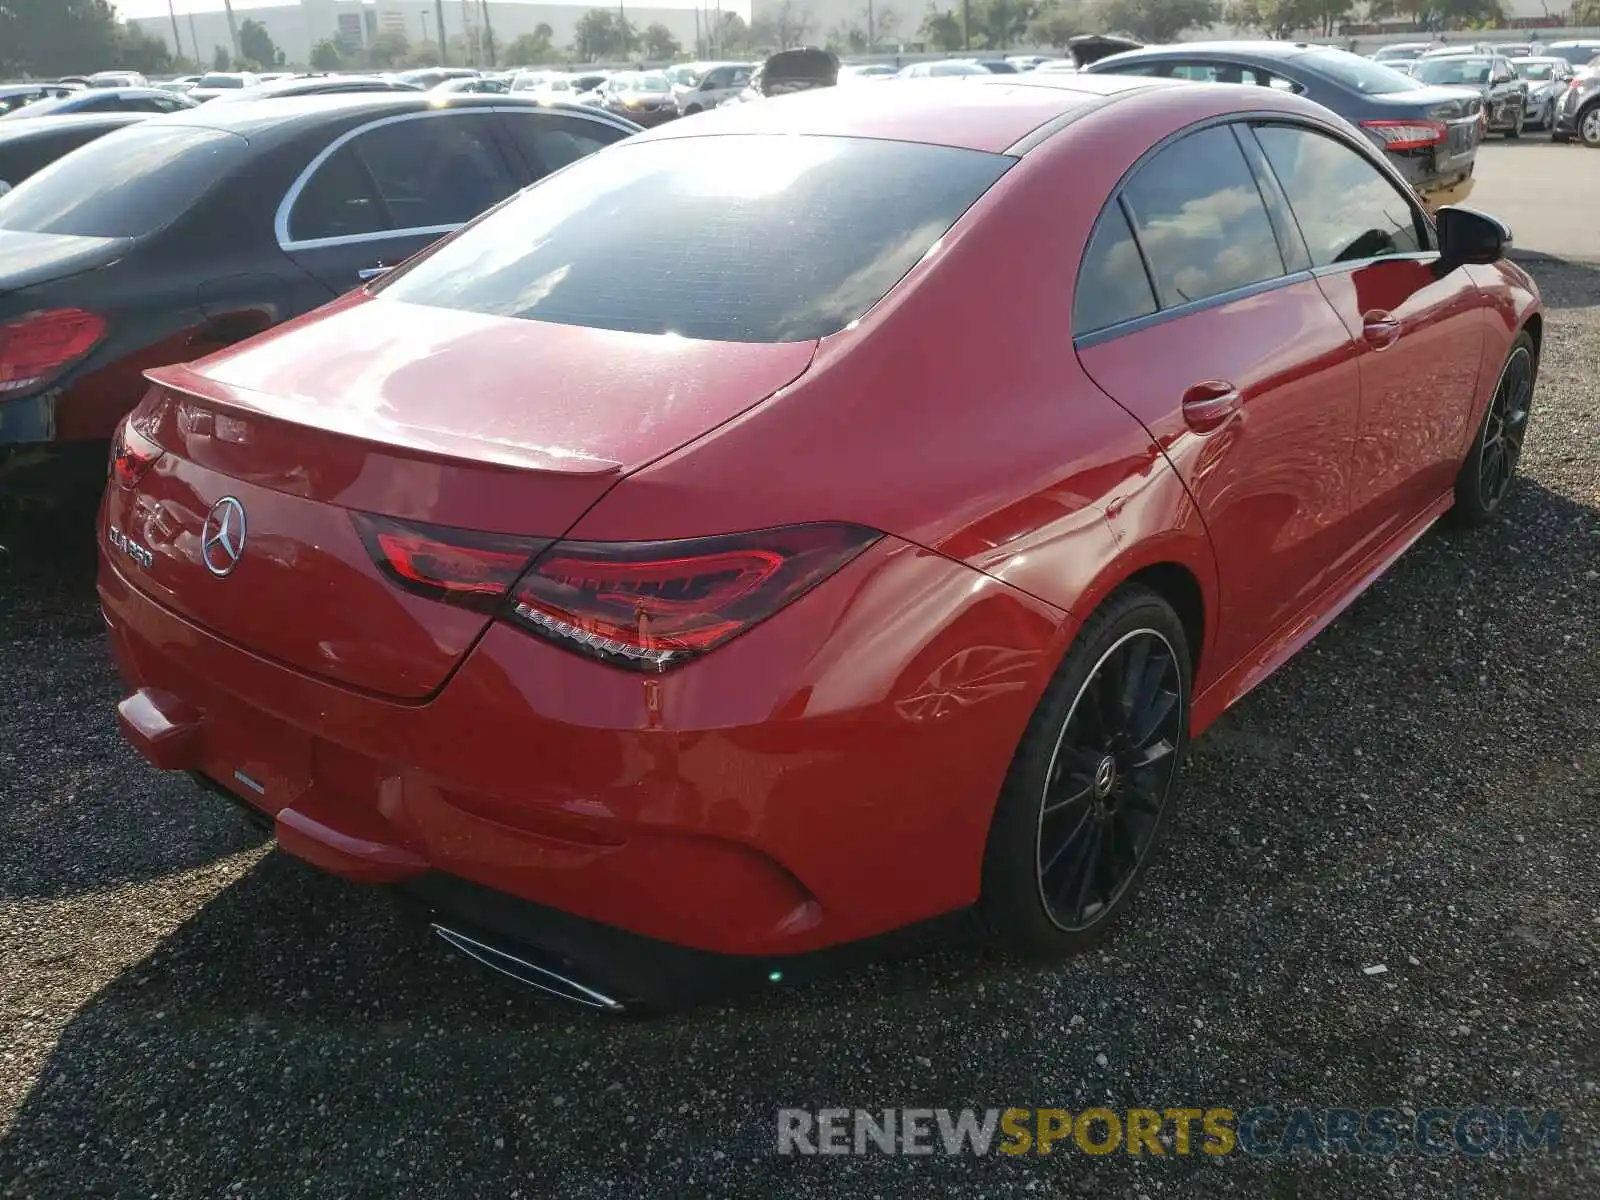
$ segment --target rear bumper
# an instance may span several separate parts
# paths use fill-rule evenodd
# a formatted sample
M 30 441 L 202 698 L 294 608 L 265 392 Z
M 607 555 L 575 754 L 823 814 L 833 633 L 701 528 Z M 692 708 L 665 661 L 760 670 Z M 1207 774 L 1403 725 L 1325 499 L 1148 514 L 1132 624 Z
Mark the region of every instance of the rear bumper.
M 596 926 L 698 953 L 736 957 L 746 966 L 853 942 L 963 909 L 976 899 L 989 817 L 1018 739 L 1072 628 L 1064 615 L 958 564 L 887 538 L 823 586 L 703 661 L 657 680 L 600 666 L 495 623 L 433 698 L 416 704 L 372 697 L 259 657 L 206 631 L 139 592 L 125 575 L 138 567 L 101 558 L 100 593 L 116 663 L 131 693 L 118 712 L 125 735 L 158 768 L 199 772 L 273 821 L 281 849 L 353 881 L 398 885 L 435 907 L 450 908 L 449 896 L 480 893 L 498 899 L 502 915 L 472 922 L 573 958 Z M 909 603 L 921 609 L 914 631 L 900 628 Z
M 1434 210 L 1445 205 L 1456 204 L 1465 200 L 1473 190 L 1475 181 L 1470 173 L 1458 176 L 1448 181 L 1435 181 L 1426 188 L 1420 187 L 1416 189 L 1419 196 L 1430 210 Z

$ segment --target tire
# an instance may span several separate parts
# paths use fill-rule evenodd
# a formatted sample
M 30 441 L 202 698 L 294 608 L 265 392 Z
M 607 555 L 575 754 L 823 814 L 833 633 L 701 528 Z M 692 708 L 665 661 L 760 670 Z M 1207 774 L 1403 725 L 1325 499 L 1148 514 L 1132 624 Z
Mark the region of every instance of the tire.
M 1498 515 L 1509 493 L 1526 434 L 1538 364 L 1531 338 L 1525 331 L 1519 334 L 1508 354 L 1472 446 L 1458 474 L 1452 516 L 1458 526 L 1470 528 L 1485 525 Z
M 1585 146 L 1592 149 L 1600 149 L 1600 103 L 1592 103 L 1577 115 L 1575 126 L 1579 137 Z
M 1167 601 L 1146 587 L 1130 584 L 1116 590 L 1084 625 L 1039 702 L 1014 757 L 998 801 L 985 848 L 978 918 L 988 939 L 1004 951 L 1026 958 L 1050 957 L 1081 949 L 1100 937 L 1130 901 L 1162 837 L 1178 767 L 1187 746 L 1190 694 L 1190 653 L 1182 622 Z M 1125 729 L 1120 742 L 1109 734 L 1120 714 Z M 1095 750 L 1097 739 L 1121 748 Z M 1151 733 L 1140 727 L 1159 718 Z
M 692 104 L 684 110 L 684 115 L 694 115 L 702 111 L 701 105 L 696 104 Z

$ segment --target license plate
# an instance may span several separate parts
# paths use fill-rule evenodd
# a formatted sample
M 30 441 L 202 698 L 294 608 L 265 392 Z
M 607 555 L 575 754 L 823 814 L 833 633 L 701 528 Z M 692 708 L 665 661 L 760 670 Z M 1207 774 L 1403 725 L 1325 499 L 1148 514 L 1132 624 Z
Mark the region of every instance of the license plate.
M 1457 126 L 1453 128 L 1450 135 L 1449 146 L 1452 151 L 1464 151 L 1473 145 L 1475 133 L 1474 129 L 1470 125 L 1466 126 Z

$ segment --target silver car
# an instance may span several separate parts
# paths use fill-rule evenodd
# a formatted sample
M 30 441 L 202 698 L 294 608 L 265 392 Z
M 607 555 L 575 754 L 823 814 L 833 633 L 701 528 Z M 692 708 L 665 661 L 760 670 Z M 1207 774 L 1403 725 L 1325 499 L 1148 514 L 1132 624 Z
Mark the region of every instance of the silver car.
M 1551 56 L 1514 58 L 1510 61 L 1518 77 L 1526 82 L 1529 90 L 1525 105 L 1525 121 L 1528 126 L 1544 129 L 1553 127 L 1557 102 L 1576 72 L 1572 65 L 1564 58 Z
M 687 116 L 718 106 L 723 100 L 736 96 L 748 86 L 754 70 L 754 64 L 728 62 L 695 64 L 695 68 L 682 83 L 675 83 L 673 89 L 679 114 Z

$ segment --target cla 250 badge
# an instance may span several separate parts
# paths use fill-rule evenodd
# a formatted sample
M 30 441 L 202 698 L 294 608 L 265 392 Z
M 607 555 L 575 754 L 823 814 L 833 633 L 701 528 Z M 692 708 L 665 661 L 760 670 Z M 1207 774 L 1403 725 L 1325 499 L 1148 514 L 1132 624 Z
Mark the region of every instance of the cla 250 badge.
M 145 569 L 153 568 L 154 556 L 151 551 L 114 527 L 107 526 L 107 539 L 111 546 L 128 556 Z

